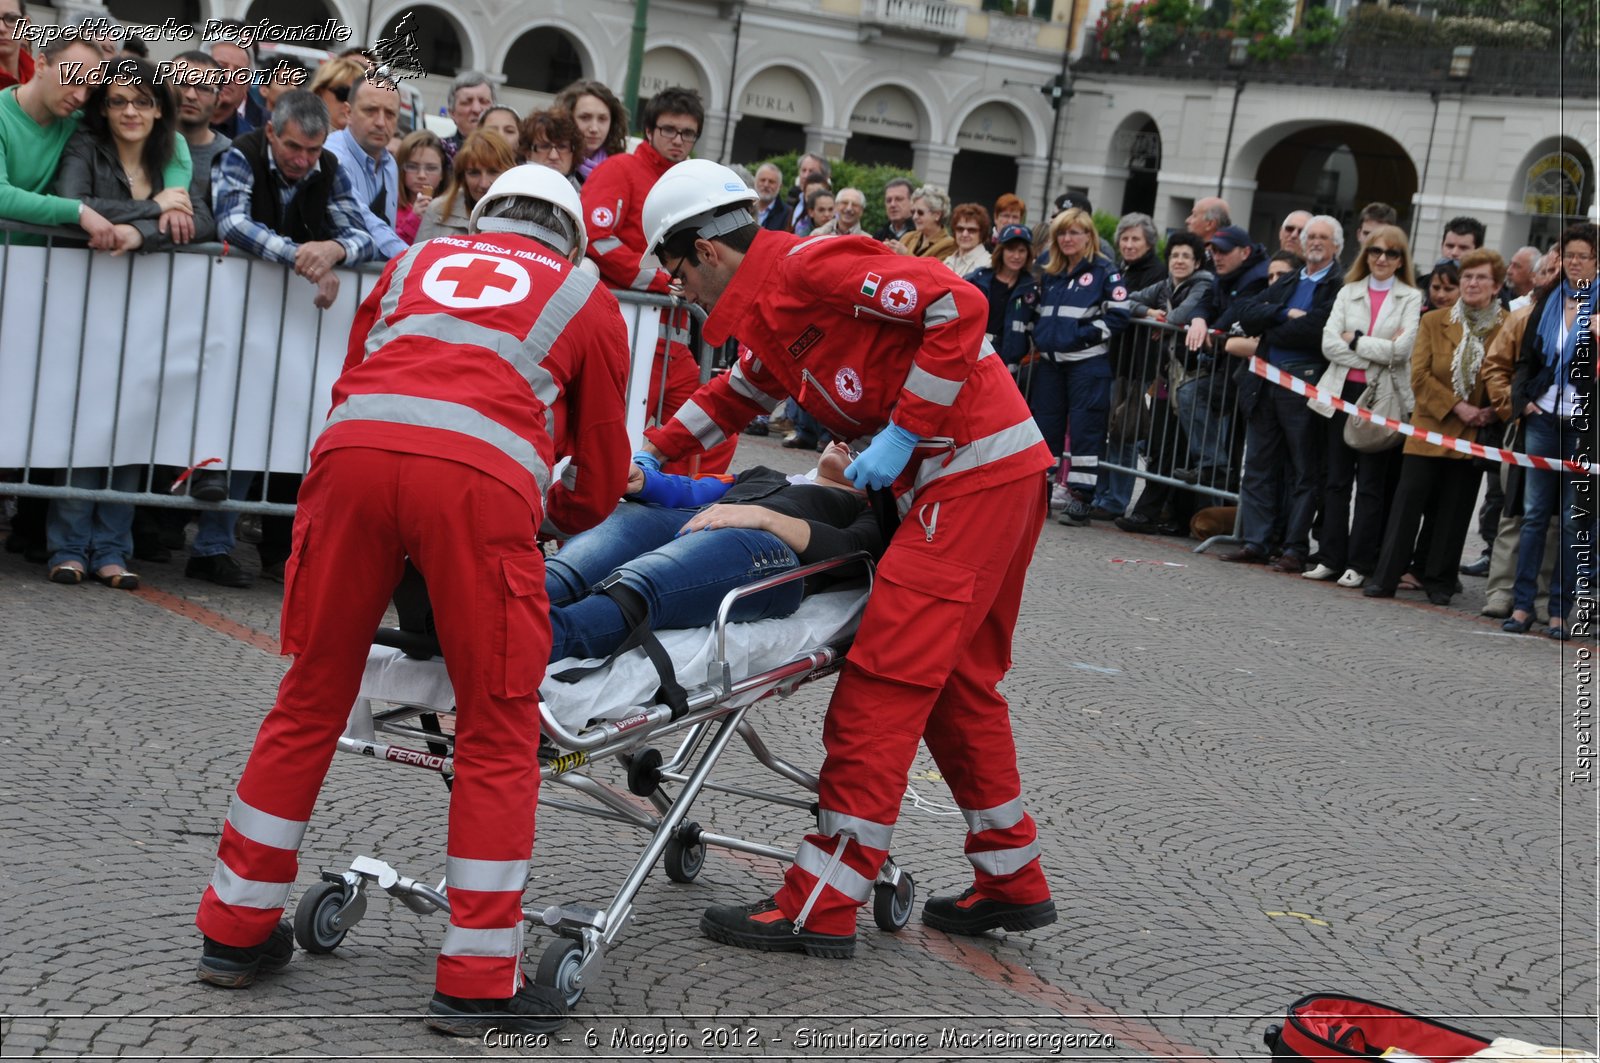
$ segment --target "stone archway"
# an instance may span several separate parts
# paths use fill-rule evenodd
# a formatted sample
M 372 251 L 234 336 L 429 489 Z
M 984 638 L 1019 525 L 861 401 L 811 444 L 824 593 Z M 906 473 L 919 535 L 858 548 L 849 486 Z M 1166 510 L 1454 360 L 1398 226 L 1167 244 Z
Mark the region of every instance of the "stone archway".
M 824 121 L 824 109 L 814 79 L 793 65 L 779 63 L 767 66 L 751 76 L 738 93 L 736 107 L 741 116 L 733 136 L 732 160 L 746 163 L 757 162 L 777 155 L 806 150 L 806 128 Z
M 1106 165 L 1109 171 L 1126 173 L 1119 214 L 1138 212 L 1154 216 L 1162 157 L 1162 139 L 1155 119 L 1146 112 L 1134 112 L 1119 123 L 1110 140 Z
M 507 86 L 553 95 L 571 83 L 589 76 L 589 65 L 585 63 L 577 42 L 571 35 L 554 26 L 544 25 L 529 29 L 516 38 L 506 53 L 502 68 Z
M 1254 166 L 1244 170 L 1255 178 L 1257 185 L 1248 222 L 1251 233 L 1275 234 L 1284 215 L 1300 208 L 1338 218 L 1345 226 L 1347 240 L 1353 236 L 1360 210 L 1370 202 L 1385 202 L 1397 210 L 1401 227 L 1409 230 L 1413 200 L 1419 187 L 1417 165 L 1408 150 L 1386 133 L 1370 127 L 1350 123 L 1305 121 L 1276 126 L 1257 134 L 1239 153 L 1240 160 L 1256 159 Z
M 1002 194 L 1018 191 L 1018 160 L 1033 155 L 1032 131 L 1024 114 L 1008 101 L 989 101 L 974 108 L 959 123 L 954 139 L 958 150 L 952 162 L 950 184 L 952 202 L 978 202 L 988 206 Z
M 392 36 L 400 20 L 408 14 L 413 18 L 411 28 L 419 47 L 419 60 L 426 73 L 450 79 L 467 66 L 469 58 L 466 53 L 467 36 L 451 15 L 438 7 L 420 6 L 406 10 L 387 19 L 379 36 L 380 39 Z
M 1564 136 L 1545 138 L 1529 150 L 1514 171 L 1508 199 L 1513 206 L 1507 217 L 1507 245 L 1523 242 L 1543 249 L 1555 241 L 1566 224 L 1589 215 L 1596 201 L 1596 174 L 1594 158 L 1578 140 Z

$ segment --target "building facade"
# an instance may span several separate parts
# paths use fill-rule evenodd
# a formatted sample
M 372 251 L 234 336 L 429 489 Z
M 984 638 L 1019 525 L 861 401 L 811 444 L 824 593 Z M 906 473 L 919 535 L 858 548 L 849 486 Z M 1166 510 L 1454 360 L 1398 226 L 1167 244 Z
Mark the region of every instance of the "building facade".
M 707 121 L 696 155 L 743 163 L 793 150 L 907 167 L 926 181 L 949 186 L 956 200 L 992 201 L 1001 192 L 1017 190 L 1036 220 L 1044 203 L 1069 187 L 1081 188 L 1103 212 L 1148 211 L 1160 227 L 1180 227 L 1195 198 L 1222 194 L 1239 220 L 1260 235 L 1273 232 L 1285 212 L 1305 206 L 1352 221 L 1366 201 L 1394 204 L 1426 262 L 1450 216 L 1469 213 L 1488 223 L 1490 246 L 1511 248 L 1552 236 L 1564 214 L 1593 212 L 1597 133 L 1594 56 L 1521 56 L 1522 68 L 1482 51 L 1465 64 L 1418 53 L 1335 55 L 1317 63 L 1267 68 L 1194 49 L 1155 64 L 1103 57 L 1093 48 L 1073 60 L 1062 107 L 1046 91 L 1101 0 L 656 0 L 651 0 L 640 97 L 672 83 L 697 87 L 706 103 Z M 467 0 L 447 6 L 396 0 L 109 0 L 109 12 L 128 22 L 157 21 L 183 6 L 182 17 L 307 24 L 335 17 L 369 40 L 411 11 L 429 74 L 420 85 L 429 106 L 440 105 L 455 69 L 480 69 L 497 83 L 499 97 L 525 113 L 576 77 L 591 77 L 618 88 L 625 80 L 634 6 L 632 0 Z M 93 9 L 95 0 L 56 0 Z

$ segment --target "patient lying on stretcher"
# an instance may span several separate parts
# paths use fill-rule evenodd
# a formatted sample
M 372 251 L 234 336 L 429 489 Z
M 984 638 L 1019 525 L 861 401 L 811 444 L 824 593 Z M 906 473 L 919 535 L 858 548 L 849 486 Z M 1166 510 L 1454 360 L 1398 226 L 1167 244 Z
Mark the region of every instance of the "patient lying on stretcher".
M 764 467 L 751 468 L 729 481 L 675 476 L 635 465 L 630 471 L 629 496 L 603 524 L 570 540 L 546 562 L 546 588 L 551 605 L 552 661 L 570 657 L 607 658 L 634 629 L 616 598 L 620 595 L 647 608 L 650 629 L 705 627 L 713 623 L 724 595 L 738 587 L 809 564 L 863 549 L 876 558 L 886 549 L 885 535 L 865 496 L 842 476 L 850 454 L 842 444 L 832 444 L 820 458 L 814 478 L 792 477 Z M 731 614 L 736 622 L 787 616 L 799 607 L 804 588 L 797 579 L 739 601 Z

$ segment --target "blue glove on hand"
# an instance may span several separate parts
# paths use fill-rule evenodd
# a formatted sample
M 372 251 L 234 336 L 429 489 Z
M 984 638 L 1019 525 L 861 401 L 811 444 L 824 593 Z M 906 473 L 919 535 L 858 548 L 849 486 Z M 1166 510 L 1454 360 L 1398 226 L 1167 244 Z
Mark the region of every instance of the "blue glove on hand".
M 653 454 L 642 450 L 633 454 L 631 459 L 633 464 L 647 472 L 660 472 L 660 460 Z
M 891 422 L 845 470 L 845 475 L 860 490 L 870 490 L 883 488 L 893 483 L 908 463 L 920 438 Z

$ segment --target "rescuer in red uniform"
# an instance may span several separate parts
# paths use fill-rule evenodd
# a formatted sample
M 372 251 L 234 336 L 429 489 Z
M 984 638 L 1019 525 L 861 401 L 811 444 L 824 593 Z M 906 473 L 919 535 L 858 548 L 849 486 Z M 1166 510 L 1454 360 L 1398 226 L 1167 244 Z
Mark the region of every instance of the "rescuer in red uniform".
M 326 426 L 316 441 L 299 501 L 281 619 L 282 652 L 295 655 L 256 741 L 224 823 L 217 864 L 195 920 L 205 936 L 198 974 L 205 983 L 237 988 L 289 962 L 293 928 L 279 919 L 297 871 L 297 849 L 360 683 L 371 640 L 409 557 L 426 580 L 458 709 L 445 873 L 451 910 L 426 1021 L 448 1033 L 551 1030 L 564 1022 L 565 1002 L 521 977 L 522 892 L 528 873 L 539 779 L 537 690 L 548 656 L 550 631 L 538 529 L 566 536 L 599 524 L 624 493 L 629 451 L 623 420 L 628 344 L 617 302 L 592 274 L 576 269 L 586 243 L 577 194 L 556 170 L 528 164 L 504 173 L 474 208 L 469 235 L 428 240 L 393 260 L 358 312 Z M 557 454 L 574 457 L 566 476 L 551 482 Z
M 640 216 L 648 192 L 669 168 L 690 156 L 703 126 L 704 108 L 697 91 L 669 86 L 646 101 L 640 117 L 644 140 L 633 153 L 614 155 L 597 167 L 581 189 L 589 240 L 588 253 L 598 267 L 605 283 L 613 289 L 669 294 L 670 280 L 647 249 Z M 689 315 L 685 309 L 664 311 L 664 334 L 658 342 L 646 406 L 651 419 L 660 408 L 663 419 L 671 417 L 700 384 L 699 366 L 689 346 Z M 736 437 L 706 451 L 696 469 L 687 461 L 663 465 L 663 472 L 721 474 L 729 468 L 737 443 Z
M 708 447 L 791 395 L 833 435 L 866 448 L 845 472 L 859 488 L 892 488 L 901 522 L 879 564 L 871 597 L 826 715 L 818 831 L 804 838 L 776 896 L 751 905 L 711 907 L 702 917 L 701 930 L 714 940 L 743 947 L 841 957 L 854 954 L 856 909 L 867 900 L 885 857 L 919 739 L 925 740 L 967 821 L 966 854 L 974 869 L 974 884 L 961 895 L 929 899 L 923 922 L 951 934 L 1033 929 L 1055 921 L 1055 910 L 1040 863 L 1035 824 L 1023 808 L 1007 705 L 995 688 L 1007 669 L 1026 570 L 1047 509 L 1045 477 L 1052 458 L 1017 387 L 985 337 L 985 296 L 935 261 L 897 256 L 866 237 L 803 238 L 756 228 L 751 195 L 731 170 L 699 159 L 673 167 L 651 191 L 642 214 L 650 245 L 687 297 L 710 311 L 705 334 L 714 344 L 736 335 L 748 348 L 731 372 L 704 385 L 667 425 L 646 432 L 655 451 L 675 457 Z

